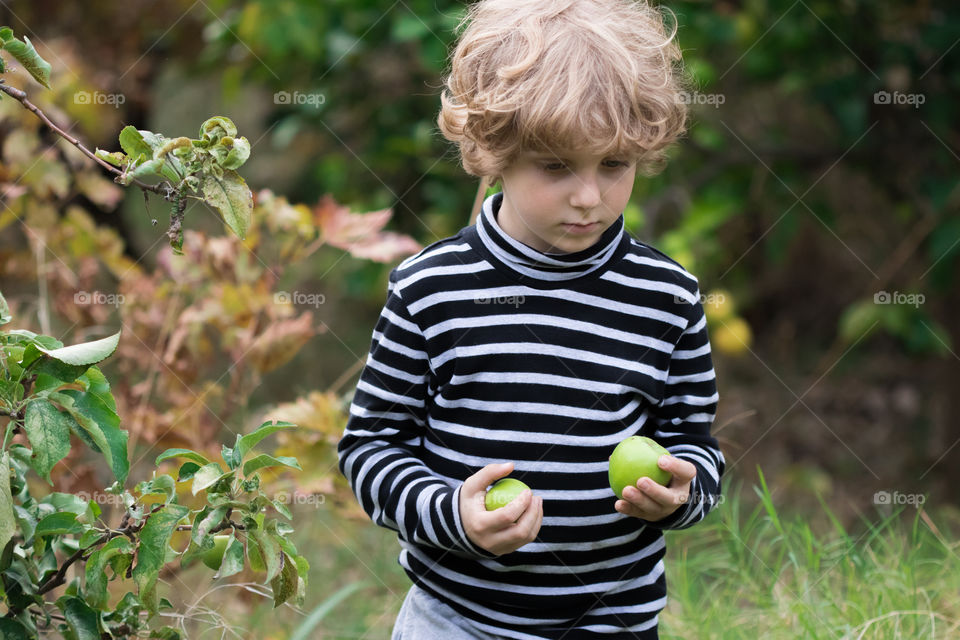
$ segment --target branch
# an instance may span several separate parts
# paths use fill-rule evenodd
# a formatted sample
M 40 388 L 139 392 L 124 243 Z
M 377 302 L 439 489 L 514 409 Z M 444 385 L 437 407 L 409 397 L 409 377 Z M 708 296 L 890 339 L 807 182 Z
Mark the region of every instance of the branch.
M 50 129 L 77 148 L 85 155 L 107 170 L 119 176 L 123 175 L 122 171 L 97 156 L 82 144 L 78 139 L 73 137 L 56 125 L 35 105 L 28 100 L 26 92 L 7 85 L 0 78 L 0 90 L 17 100 L 28 110 L 32 112 Z M 131 182 L 142 190 L 153 192 L 167 200 L 171 198 L 172 189 L 169 184 L 164 181 L 154 185 L 150 185 L 135 179 Z

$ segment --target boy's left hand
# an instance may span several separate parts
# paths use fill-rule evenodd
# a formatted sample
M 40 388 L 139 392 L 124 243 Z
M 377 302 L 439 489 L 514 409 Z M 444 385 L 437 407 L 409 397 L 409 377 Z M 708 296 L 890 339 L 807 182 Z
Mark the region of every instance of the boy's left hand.
M 658 466 L 672 474 L 672 478 L 668 486 L 664 487 L 647 477 L 640 478 L 636 487 L 628 486 L 623 489 L 623 498 L 615 503 L 615 509 L 620 513 L 652 522 L 663 519 L 674 512 L 689 499 L 691 483 L 696 474 L 696 467 L 688 461 L 673 456 L 663 455 L 658 461 Z

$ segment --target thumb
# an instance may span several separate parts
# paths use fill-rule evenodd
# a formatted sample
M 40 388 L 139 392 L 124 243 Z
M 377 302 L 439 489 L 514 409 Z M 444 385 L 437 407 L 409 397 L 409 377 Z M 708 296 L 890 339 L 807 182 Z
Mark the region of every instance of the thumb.
M 485 493 L 487 486 L 495 481 L 508 475 L 513 471 L 514 466 L 512 462 L 498 463 L 488 464 L 474 474 L 470 476 L 464 481 L 463 492 L 470 496 L 480 493 Z

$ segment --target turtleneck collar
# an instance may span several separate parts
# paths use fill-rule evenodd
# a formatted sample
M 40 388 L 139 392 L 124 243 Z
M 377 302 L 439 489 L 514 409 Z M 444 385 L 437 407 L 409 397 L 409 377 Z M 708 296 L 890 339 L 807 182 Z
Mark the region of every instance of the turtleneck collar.
M 476 232 L 481 244 L 495 260 L 527 279 L 555 282 L 567 281 L 585 276 L 602 268 L 610 262 L 629 239 L 624 229 L 624 220 L 622 215 L 605 231 L 594 245 L 581 251 L 570 253 L 543 253 L 513 238 L 503 231 L 496 219 L 503 199 L 503 193 L 499 192 L 486 198 L 476 224 Z

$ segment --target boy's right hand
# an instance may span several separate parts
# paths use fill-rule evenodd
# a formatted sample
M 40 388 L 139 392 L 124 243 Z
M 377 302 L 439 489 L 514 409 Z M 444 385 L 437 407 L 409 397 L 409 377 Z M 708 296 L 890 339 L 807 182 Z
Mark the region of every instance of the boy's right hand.
M 496 555 L 509 553 L 534 540 L 539 531 L 543 517 L 543 498 L 533 496 L 530 490 L 525 490 L 516 498 L 506 505 L 493 511 L 486 511 L 484 500 L 487 487 L 497 480 L 508 475 L 513 469 L 513 462 L 487 465 L 464 481 L 460 494 L 460 514 L 466 534 L 474 544 Z

